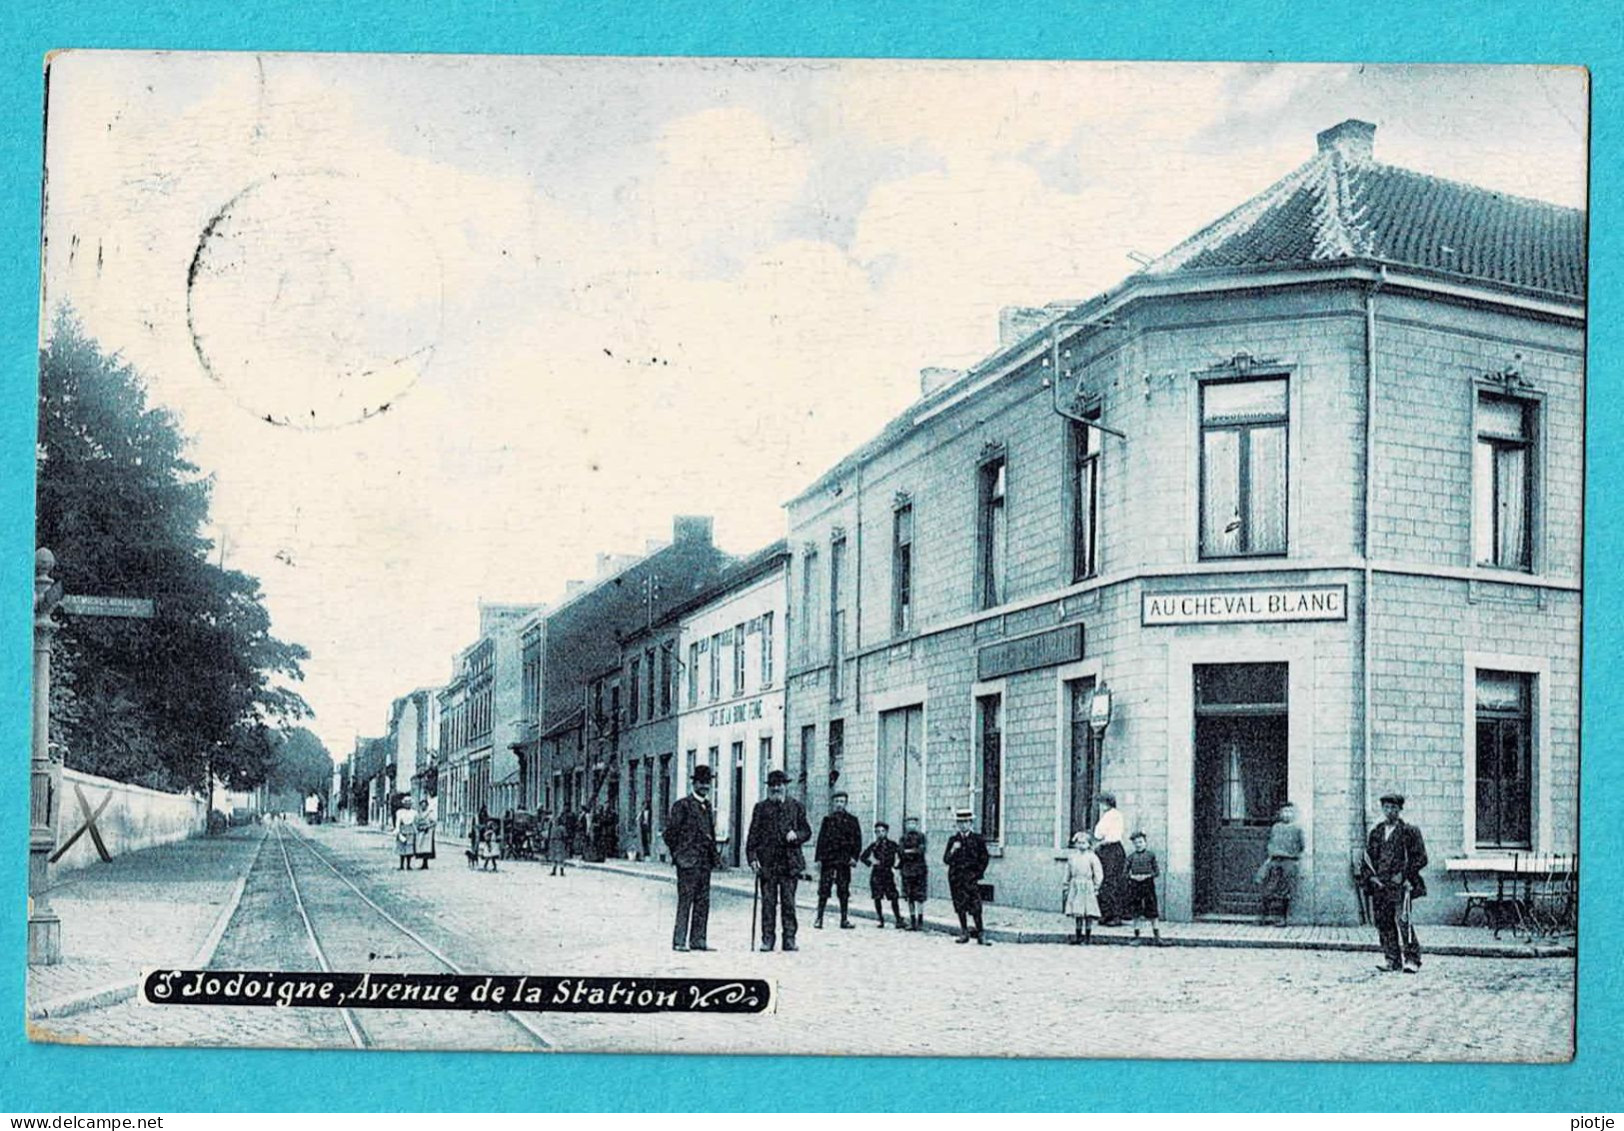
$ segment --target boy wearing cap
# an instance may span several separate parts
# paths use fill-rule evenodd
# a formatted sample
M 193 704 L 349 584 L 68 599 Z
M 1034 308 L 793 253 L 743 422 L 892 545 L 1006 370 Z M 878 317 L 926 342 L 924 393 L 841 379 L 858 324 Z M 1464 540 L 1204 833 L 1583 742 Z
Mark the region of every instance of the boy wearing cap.
M 1124 887 L 1125 892 L 1123 914 L 1131 914 L 1133 921 L 1133 946 L 1141 943 L 1142 923 L 1148 919 L 1155 945 L 1161 946 L 1158 921 L 1159 911 L 1156 893 L 1156 881 L 1159 875 L 1159 864 L 1155 854 L 1148 849 L 1148 835 L 1141 830 L 1133 833 L 1131 840 L 1134 851 L 1127 857 Z
M 910 907 L 909 930 L 922 930 L 923 916 L 922 912 L 928 886 L 928 842 L 920 827 L 919 817 L 905 817 L 904 832 L 898 846 L 903 895 Z
M 894 869 L 898 860 L 898 845 L 889 838 L 889 825 L 882 820 L 875 825 L 875 840 L 861 851 L 860 861 L 870 866 L 870 893 L 875 909 L 879 928 L 883 929 L 885 925 L 882 900 L 889 900 L 897 929 L 903 929 L 904 925 L 900 912 L 898 893 Z
M 947 843 L 943 859 L 948 868 L 950 890 L 961 933 L 955 941 L 961 944 L 971 941 L 966 918 L 973 918 L 975 925 L 975 939 L 979 945 L 990 945 L 984 934 L 983 913 L 979 884 L 989 864 L 990 856 L 984 839 L 972 829 L 974 817 L 973 810 L 958 809 L 955 814 L 957 831 Z
M 840 928 L 854 929 L 849 919 L 849 905 L 851 870 L 862 850 L 861 829 L 856 817 L 846 810 L 848 794 L 841 790 L 831 796 L 832 811 L 821 821 L 814 857 L 819 866 L 819 878 L 817 912 L 814 924 L 815 929 L 822 929 L 825 911 L 832 889 L 837 893 L 840 910 Z
M 1371 828 L 1360 872 L 1371 898 L 1372 911 L 1385 956 L 1385 963 L 1377 968 L 1386 972 L 1418 973 L 1421 962 L 1420 948 L 1411 919 L 1411 901 L 1427 894 L 1421 872 L 1429 863 L 1421 831 L 1400 818 L 1405 801 L 1403 794 L 1388 792 L 1380 798 L 1385 820 Z
M 798 926 L 795 904 L 797 883 L 806 863 L 801 845 L 812 835 L 804 809 L 798 800 L 786 796 L 787 776 L 784 771 L 774 769 L 768 776 L 768 797 L 755 804 L 746 840 L 746 854 L 759 886 L 762 901 L 761 944 L 765 952 L 773 949 L 782 915 L 782 949 L 787 952 L 797 950 L 796 937 Z
M 690 796 L 679 799 L 672 807 L 662 835 L 677 870 L 677 912 L 672 941 L 674 951 L 708 951 L 707 934 L 711 887 L 711 872 L 721 861 L 716 845 L 714 817 L 709 800 L 713 772 L 710 766 L 702 763 L 693 768 Z

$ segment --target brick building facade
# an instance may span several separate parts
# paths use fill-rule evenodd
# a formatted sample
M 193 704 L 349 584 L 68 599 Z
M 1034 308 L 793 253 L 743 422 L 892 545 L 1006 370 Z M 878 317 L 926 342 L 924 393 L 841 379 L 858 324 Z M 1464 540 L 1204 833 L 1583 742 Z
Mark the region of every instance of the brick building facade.
M 1422 918 L 1455 914 L 1443 860 L 1487 850 L 1576 850 L 1584 301 L 1584 214 L 1377 164 L 1369 125 L 1351 121 L 1324 133 L 1311 161 L 1109 292 L 1077 307 L 1043 308 L 1004 320 L 1010 338 L 985 362 L 944 382 L 932 371 L 922 400 L 789 504 L 791 563 L 788 710 L 815 820 L 837 782 L 862 820 L 920 815 L 934 845 L 946 840 L 954 807 L 972 805 L 995 853 L 986 881 L 996 902 L 1053 907 L 1060 852 L 1073 830 L 1093 825 L 1098 791 L 1112 790 L 1131 827 L 1144 827 L 1162 861 L 1170 916 L 1254 912 L 1263 839 L 1280 802 L 1297 803 L 1308 843 L 1296 918 L 1338 923 L 1358 913 L 1349 869 L 1382 791 L 1400 789 L 1432 846 L 1434 898 L 1417 909 Z M 1098 691 L 1109 689 L 1110 722 L 1098 735 L 1089 722 Z

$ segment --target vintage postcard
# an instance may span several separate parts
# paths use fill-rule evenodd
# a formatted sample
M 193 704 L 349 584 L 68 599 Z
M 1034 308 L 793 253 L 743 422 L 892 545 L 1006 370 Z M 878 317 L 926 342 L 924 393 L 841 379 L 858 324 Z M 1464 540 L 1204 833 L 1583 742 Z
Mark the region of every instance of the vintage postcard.
M 27 1004 L 34 1040 L 102 1044 L 1065 1057 L 1561 1062 L 1574 1056 L 1589 76 L 1579 68 L 61 52 L 47 62 Z

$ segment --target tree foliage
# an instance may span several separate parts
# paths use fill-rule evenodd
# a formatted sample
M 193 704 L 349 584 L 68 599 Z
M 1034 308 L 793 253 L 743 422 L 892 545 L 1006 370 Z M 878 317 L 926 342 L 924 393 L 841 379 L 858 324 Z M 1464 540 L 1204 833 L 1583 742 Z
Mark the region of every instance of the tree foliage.
M 144 379 L 126 363 L 103 352 L 69 317 L 62 317 L 40 357 L 41 391 L 37 463 L 38 485 L 37 538 L 57 556 L 56 576 L 70 593 L 154 598 L 158 614 L 151 620 L 59 616 L 51 706 L 51 730 L 69 765 L 106 776 L 167 789 L 202 789 L 210 770 L 230 788 L 250 788 L 266 780 L 276 753 L 266 729 L 308 716 L 308 706 L 289 685 L 301 679 L 305 648 L 274 638 L 257 579 L 209 561 L 212 544 L 206 534 L 211 483 L 186 457 L 186 442 L 171 412 L 148 403 Z
M 273 740 L 275 754 L 268 780 L 274 790 L 296 792 L 301 798 L 314 792 L 326 796 L 332 785 L 333 761 L 326 747 L 315 734 L 303 727 L 291 727 L 276 733 Z

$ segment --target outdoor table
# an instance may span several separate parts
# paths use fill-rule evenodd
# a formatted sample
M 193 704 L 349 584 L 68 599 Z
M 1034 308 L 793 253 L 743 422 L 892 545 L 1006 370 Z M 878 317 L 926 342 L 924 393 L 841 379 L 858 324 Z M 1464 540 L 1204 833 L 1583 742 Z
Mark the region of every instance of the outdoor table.
M 1445 860 L 1445 873 L 1460 876 L 1465 884 L 1462 926 L 1475 906 L 1482 909 L 1497 938 L 1504 927 L 1532 936 L 1554 933 L 1572 928 L 1577 867 L 1577 856 L 1523 853 L 1500 853 L 1492 855 L 1462 857 Z M 1495 884 L 1492 898 L 1486 889 L 1472 890 L 1471 881 L 1474 877 Z M 1552 888 L 1553 881 L 1563 884 L 1559 889 Z

